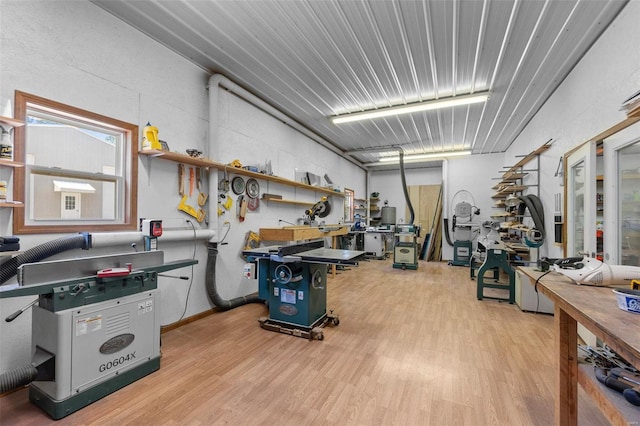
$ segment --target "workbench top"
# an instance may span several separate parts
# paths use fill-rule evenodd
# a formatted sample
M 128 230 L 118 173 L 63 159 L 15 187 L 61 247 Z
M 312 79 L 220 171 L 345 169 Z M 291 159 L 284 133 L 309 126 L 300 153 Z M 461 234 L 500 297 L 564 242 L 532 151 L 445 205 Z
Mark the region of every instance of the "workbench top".
M 365 253 L 364 251 L 347 250 L 326 248 L 321 247 L 306 250 L 291 254 L 291 256 L 299 257 L 301 261 L 313 263 L 340 264 L 348 264 L 357 265 L 357 261 L 364 257 Z M 244 250 L 243 254 L 248 256 L 269 257 L 272 255 L 277 255 L 280 247 L 276 246 L 268 246 L 249 250 Z
M 322 227 L 302 226 L 293 226 L 274 228 L 259 228 L 260 238 L 264 241 L 295 241 L 315 239 L 327 237 L 333 237 L 342 235 L 346 235 L 349 231 L 349 226 L 336 224 L 337 225 L 326 225 Z

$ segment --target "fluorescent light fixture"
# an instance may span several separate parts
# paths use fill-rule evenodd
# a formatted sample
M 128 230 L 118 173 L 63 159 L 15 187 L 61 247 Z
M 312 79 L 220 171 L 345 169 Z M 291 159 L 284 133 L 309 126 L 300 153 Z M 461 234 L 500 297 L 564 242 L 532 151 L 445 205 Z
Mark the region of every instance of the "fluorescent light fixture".
M 460 151 L 438 152 L 424 154 L 408 155 L 404 156 L 404 161 L 409 162 L 419 160 L 431 159 L 436 158 L 445 158 L 455 156 L 462 156 L 471 154 L 470 149 L 465 151 Z M 382 157 L 377 161 L 380 163 L 399 163 L 399 156 L 388 156 L 386 157 Z
M 484 102 L 489 98 L 489 91 L 438 99 L 397 106 L 382 108 L 378 109 L 336 116 L 330 119 L 334 124 L 338 124 L 389 116 L 425 111 Z

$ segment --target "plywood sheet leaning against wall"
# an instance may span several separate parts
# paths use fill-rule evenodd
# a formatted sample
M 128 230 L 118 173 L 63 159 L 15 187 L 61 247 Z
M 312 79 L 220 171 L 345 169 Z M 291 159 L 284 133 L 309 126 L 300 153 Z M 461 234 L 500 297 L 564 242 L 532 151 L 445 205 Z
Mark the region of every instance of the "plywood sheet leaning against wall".
M 420 259 L 434 260 L 438 261 L 441 260 L 441 216 L 442 212 L 441 193 L 441 185 L 417 185 L 408 187 L 409 196 L 414 209 L 414 223 L 419 224 L 422 228 L 420 242 L 421 244 L 430 243 L 426 239 L 427 234 L 430 234 L 431 246 L 433 250 L 430 257 L 428 253 L 426 257 L 421 256 Z M 409 217 L 410 214 L 407 206 L 405 214 L 405 217 Z
M 439 194 L 437 207 L 433 222 L 429 248 L 425 258 L 428 261 L 442 261 L 442 250 L 441 252 L 442 244 L 442 210 L 443 208 L 442 189 L 441 187 Z

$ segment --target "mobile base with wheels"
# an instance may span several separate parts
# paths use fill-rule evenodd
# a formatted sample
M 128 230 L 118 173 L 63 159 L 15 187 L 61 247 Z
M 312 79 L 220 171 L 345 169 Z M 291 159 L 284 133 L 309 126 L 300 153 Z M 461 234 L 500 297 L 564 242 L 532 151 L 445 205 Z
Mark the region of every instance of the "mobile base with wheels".
M 324 340 L 324 334 L 322 328 L 328 324 L 335 326 L 339 325 L 340 321 L 337 315 L 332 313 L 330 314 L 326 314 L 310 327 L 282 322 L 265 317 L 261 317 L 259 320 L 260 326 L 264 329 L 303 338 L 310 340 Z

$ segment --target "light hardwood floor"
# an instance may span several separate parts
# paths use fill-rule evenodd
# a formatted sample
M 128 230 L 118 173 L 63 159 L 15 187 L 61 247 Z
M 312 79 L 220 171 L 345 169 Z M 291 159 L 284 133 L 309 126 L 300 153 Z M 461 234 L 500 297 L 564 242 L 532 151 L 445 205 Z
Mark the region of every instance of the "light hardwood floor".
M 0 425 L 204 425 L 219 424 L 242 425 L 553 425 L 554 385 L 553 316 L 520 312 L 517 306 L 487 300 L 477 301 L 475 282 L 470 280 L 468 268 L 421 262 L 418 271 L 393 269 L 390 261 L 372 260 L 328 280 L 328 307 L 340 315 L 340 326 L 326 328 L 324 341 L 310 341 L 261 329 L 256 319 L 267 314 L 265 306 L 255 304 L 217 313 L 163 334 L 160 370 L 56 422 L 29 402 L 26 388 L 0 399 Z M 605 425 L 609 424 L 585 396 L 580 396 L 580 421 L 581 425 Z

